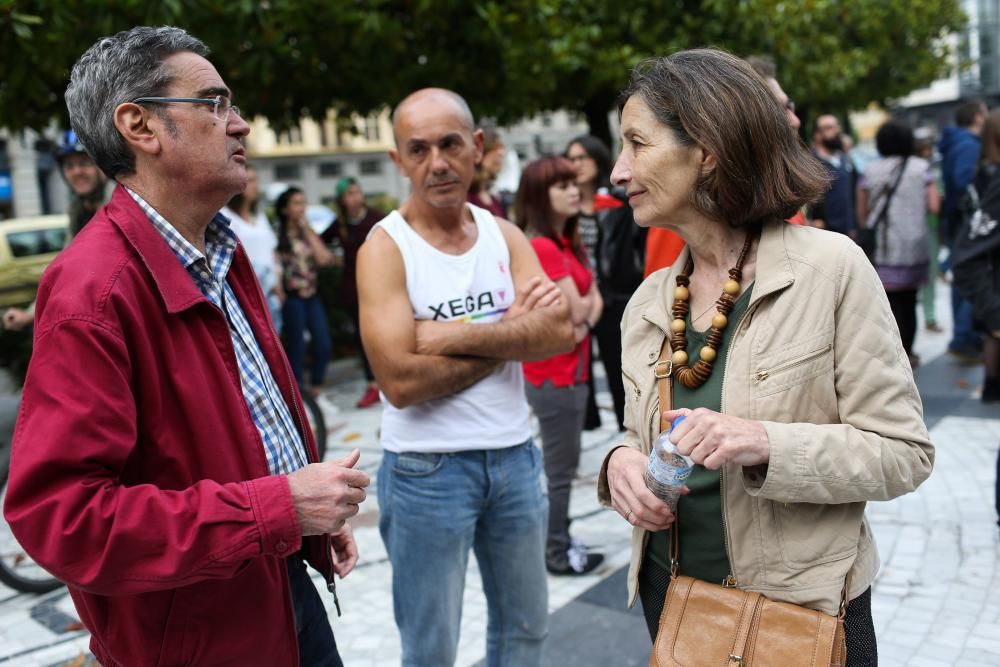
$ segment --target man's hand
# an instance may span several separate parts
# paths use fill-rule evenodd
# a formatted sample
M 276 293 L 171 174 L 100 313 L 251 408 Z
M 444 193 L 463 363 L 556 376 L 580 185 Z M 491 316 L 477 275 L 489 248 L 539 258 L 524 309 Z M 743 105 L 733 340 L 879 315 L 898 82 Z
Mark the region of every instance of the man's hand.
M 516 294 L 514 302 L 504 314 L 502 321 L 518 317 L 538 308 L 543 308 L 555 304 L 562 297 L 562 293 L 556 283 L 546 278 L 537 275 L 530 278 L 528 282 L 516 289 Z
M 449 322 L 441 322 L 429 320 L 418 320 L 414 322 L 415 336 L 415 353 L 423 355 L 446 355 L 444 344 L 448 339 L 444 335 L 447 330 L 456 326 L 461 326 L 461 323 Z
M 545 308 L 555 304 L 562 298 L 562 292 L 556 283 L 540 276 L 534 276 L 518 290 L 514 301 L 500 320 L 507 321 L 537 309 Z M 465 326 L 463 322 L 447 321 L 418 320 L 414 322 L 415 334 L 415 353 L 423 355 L 440 355 L 447 356 L 455 354 L 452 348 L 456 339 L 455 328 Z
M 645 485 L 644 476 L 648 459 L 638 450 L 622 446 L 612 453 L 608 463 L 608 482 L 612 498 L 612 506 L 630 524 L 653 532 L 661 531 L 667 528 L 674 522 L 675 518 L 669 507 L 652 493 Z M 686 486 L 681 489 L 681 495 L 687 495 L 688 491 Z
M 686 417 L 670 434 L 670 439 L 680 453 L 691 457 L 694 462 L 715 471 L 728 462 L 748 467 L 769 463 L 770 448 L 768 435 L 762 423 L 716 412 L 703 408 L 693 410 L 679 409 L 664 412 L 664 417 L 671 421 L 682 415 Z
M 2 321 L 4 328 L 10 331 L 20 331 L 33 323 L 34 319 L 34 314 L 26 310 L 15 308 L 10 308 L 3 314 Z
M 358 560 L 358 549 L 353 534 L 352 526 L 345 522 L 341 530 L 331 535 L 332 543 L 332 558 L 336 574 L 342 578 L 346 577 L 354 568 Z
M 330 533 L 335 535 L 344 528 L 346 519 L 358 513 L 360 503 L 366 499 L 366 489 L 370 482 L 369 474 L 353 469 L 360 457 L 360 450 L 356 449 L 343 459 L 307 465 L 287 475 L 292 497 L 302 536 Z

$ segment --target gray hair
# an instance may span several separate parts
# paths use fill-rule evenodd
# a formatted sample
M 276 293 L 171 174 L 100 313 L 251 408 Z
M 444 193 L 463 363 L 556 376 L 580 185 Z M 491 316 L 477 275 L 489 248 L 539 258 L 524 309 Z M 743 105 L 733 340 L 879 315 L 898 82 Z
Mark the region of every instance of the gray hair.
M 111 178 L 135 173 L 135 155 L 114 124 L 114 111 L 119 105 L 143 96 L 162 96 L 174 79 L 162 62 L 168 57 L 179 52 L 192 52 L 204 58 L 210 51 L 204 43 L 180 28 L 167 26 L 157 27 L 140 26 L 100 39 L 79 58 L 73 67 L 65 97 L 72 127 L 98 166 Z

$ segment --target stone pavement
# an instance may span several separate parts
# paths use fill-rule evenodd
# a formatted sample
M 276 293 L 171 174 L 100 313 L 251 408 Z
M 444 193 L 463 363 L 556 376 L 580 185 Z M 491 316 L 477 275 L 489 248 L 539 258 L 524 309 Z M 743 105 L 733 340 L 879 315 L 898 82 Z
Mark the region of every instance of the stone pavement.
M 993 509 L 995 463 L 1000 435 L 1000 406 L 984 406 L 977 400 L 982 368 L 960 366 L 944 353 L 947 335 L 920 333 L 917 350 L 925 362 L 916 373 L 937 453 L 935 472 L 916 493 L 890 502 L 869 504 L 868 512 L 884 563 L 874 587 L 873 608 L 882 666 L 1000 665 L 1000 547 Z M 579 478 L 574 486 L 571 508 L 574 534 L 609 558 L 593 575 L 579 578 L 550 577 L 550 632 L 545 661 L 547 666 L 645 666 L 650 644 L 638 606 L 630 611 L 625 606 L 625 568 L 628 558 L 628 527 L 616 514 L 598 507 L 593 486 L 605 450 L 618 439 L 605 412 L 605 428 L 585 434 Z M 315 576 L 348 667 L 399 665 L 399 641 L 392 617 L 390 570 L 377 530 L 377 500 L 373 491 L 354 523 L 362 557 L 356 570 L 338 586 L 344 615 L 337 619 L 329 596 Z M 64 590 L 41 596 L 17 594 L 0 586 L 0 666 L 62 666 L 86 654 L 87 634 L 76 627 L 76 613 Z M 353 410 L 353 403 L 364 388 L 352 368 L 339 363 L 331 369 L 332 399 L 342 407 L 346 425 L 331 434 L 328 459 L 341 457 L 355 447 L 362 449 L 361 466 L 374 475 L 381 458 L 376 438 L 380 409 Z M 468 571 L 458 666 L 480 665 L 485 651 L 485 605 L 474 557 Z M 598 404 L 610 405 L 607 392 L 599 392 Z

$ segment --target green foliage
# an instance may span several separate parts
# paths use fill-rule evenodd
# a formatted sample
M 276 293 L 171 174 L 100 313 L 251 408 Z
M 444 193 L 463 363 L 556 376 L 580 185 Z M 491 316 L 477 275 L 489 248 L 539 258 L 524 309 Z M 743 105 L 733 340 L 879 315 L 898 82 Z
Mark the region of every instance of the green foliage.
M 0 127 L 42 127 L 53 117 L 65 118 L 62 96 L 73 61 L 99 37 L 137 24 L 176 24 L 205 40 L 213 50 L 212 58 L 248 113 L 265 115 L 278 129 L 296 123 L 302 115 L 322 117 L 328 109 L 364 114 L 394 103 L 414 89 L 428 85 L 449 86 L 465 95 L 476 113 L 508 122 L 538 111 L 561 108 L 578 110 L 599 126 L 634 64 L 644 57 L 702 45 L 721 46 L 739 54 L 768 53 L 774 56 L 784 88 L 800 103 L 838 111 L 898 97 L 945 73 L 944 34 L 962 29 L 965 19 L 956 0 L 684 0 L 622 3 L 601 0 L 179 0 L 150 3 L 137 0 L 0 0 Z

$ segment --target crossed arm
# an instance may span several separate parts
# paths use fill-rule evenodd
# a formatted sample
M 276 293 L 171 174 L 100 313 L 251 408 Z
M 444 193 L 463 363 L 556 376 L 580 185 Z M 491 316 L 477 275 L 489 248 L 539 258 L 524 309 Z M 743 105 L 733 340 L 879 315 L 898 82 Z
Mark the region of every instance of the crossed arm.
M 415 321 L 406 288 L 405 269 L 398 248 L 387 234 L 379 230 L 365 242 L 358 255 L 358 289 L 362 341 L 379 385 L 391 403 L 399 408 L 445 397 L 472 385 L 495 371 L 504 360 L 546 356 L 572 348 L 572 329 L 565 301 L 552 283 L 543 280 L 541 270 L 530 246 L 520 231 L 508 223 L 502 223 L 511 251 L 511 274 L 517 288 L 516 300 L 501 322 L 490 324 L 435 323 Z M 515 249 L 508 234 L 512 228 L 522 244 Z
M 416 351 L 423 354 L 458 355 L 507 360 L 530 361 L 543 359 L 572 350 L 575 343 L 573 321 L 568 300 L 558 286 L 546 277 L 530 244 L 520 229 L 507 221 L 498 219 L 510 252 L 511 275 L 516 288 L 516 300 L 501 321 L 488 324 L 422 321 L 416 324 Z

